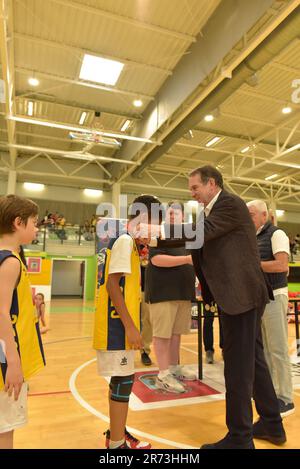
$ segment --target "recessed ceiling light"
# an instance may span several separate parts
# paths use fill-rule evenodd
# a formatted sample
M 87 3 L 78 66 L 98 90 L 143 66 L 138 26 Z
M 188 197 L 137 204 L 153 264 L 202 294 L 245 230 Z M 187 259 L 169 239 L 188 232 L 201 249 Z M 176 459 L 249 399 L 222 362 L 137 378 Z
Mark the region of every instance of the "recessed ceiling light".
M 241 150 L 241 153 L 245 153 L 249 151 L 250 147 L 248 146 L 244 148 Z
M 85 80 L 114 86 L 117 82 L 124 66 L 124 64 L 120 62 L 99 57 L 87 54 L 85 54 L 83 60 L 80 72 L 79 78 Z
M 80 118 L 79 123 L 80 125 L 84 125 L 83 124 L 86 118 L 87 114 L 87 112 L 83 111 Z
M 44 184 L 35 183 L 25 182 L 23 185 L 23 187 L 27 190 L 33 191 L 35 192 L 39 192 L 44 190 L 45 186 Z
M 28 82 L 30 85 L 35 87 L 39 85 L 40 81 L 36 78 L 34 77 L 30 77 L 28 80 Z
M 265 178 L 266 181 L 271 180 L 277 177 L 278 175 L 279 174 L 274 174 Z
M 209 114 L 205 116 L 204 119 L 206 122 L 210 122 L 214 120 L 214 116 L 211 114 Z
M 219 141 L 220 139 L 220 137 L 216 137 L 218 136 L 215 137 L 209 141 L 206 145 L 206 147 L 209 147 L 213 145 Z
M 86 188 L 85 190 L 84 188 L 84 194 L 89 197 L 96 198 L 101 197 L 103 193 L 103 191 L 101 190 L 90 189 Z
M 33 101 L 28 101 L 27 108 L 27 113 L 29 116 L 33 116 Z
M 136 107 L 142 107 L 143 103 L 142 100 L 138 99 L 137 99 L 133 101 L 133 105 Z
M 292 112 L 292 108 L 290 106 L 286 106 L 282 108 L 282 113 L 284 114 L 288 114 Z
M 124 132 L 128 129 L 131 124 L 131 120 L 127 119 L 123 124 L 121 128 L 121 131 Z

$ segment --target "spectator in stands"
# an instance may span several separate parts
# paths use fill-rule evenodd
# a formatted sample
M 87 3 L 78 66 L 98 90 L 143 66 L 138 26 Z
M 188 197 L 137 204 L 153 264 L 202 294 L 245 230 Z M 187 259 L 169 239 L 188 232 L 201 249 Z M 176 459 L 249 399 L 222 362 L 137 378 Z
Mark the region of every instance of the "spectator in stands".
M 63 214 L 60 214 L 57 220 L 57 224 L 59 228 L 60 227 L 63 228 L 66 224 L 66 220 Z
M 295 254 L 297 254 L 298 251 L 300 246 L 300 235 L 298 234 L 297 234 L 294 239 L 296 244 L 295 250 Z
M 87 218 L 84 223 L 84 232 L 86 233 L 90 233 L 91 227 L 90 222 Z
M 253 200 L 247 204 L 252 219 L 255 225 L 262 269 L 265 273 L 273 290 L 274 299 L 267 304 L 262 318 L 262 331 L 265 357 L 269 368 L 275 390 L 278 400 L 281 416 L 284 417 L 294 412 L 292 379 L 291 368 L 288 349 L 288 325 L 287 321 L 288 305 L 288 285 L 287 278 L 289 254 L 289 239 L 285 232 L 272 224 L 268 219 L 268 212 L 267 205 L 262 200 Z
M 292 262 L 294 262 L 293 256 L 295 253 L 296 242 L 292 234 L 289 234 L 288 236 L 289 240 L 290 256 L 291 263 Z
M 195 298 L 195 276 L 191 256 L 187 254 L 185 248 L 166 248 L 162 249 L 150 248 L 149 255 L 149 264 L 146 271 L 146 282 L 145 299 L 149 304 L 150 313 L 153 335 L 153 345 L 159 369 L 159 373 L 156 382 L 157 388 L 168 392 L 179 393 L 185 392 L 185 388 L 179 380 L 183 379 L 190 380 L 197 380 L 196 374 L 191 370 L 183 366 L 179 366 L 179 355 L 181 335 L 189 333 L 191 326 L 191 303 Z M 183 223 L 183 205 L 178 202 L 170 202 L 166 214 L 166 222 L 172 224 Z
M 95 233 L 96 232 L 97 216 L 95 215 L 93 215 L 90 222 L 91 230 L 92 233 Z
M 66 221 L 64 215 L 60 214 L 57 219 L 56 221 L 56 225 L 57 229 L 56 233 L 59 239 L 64 240 L 68 239 L 67 238 L 65 229 Z
M 49 220 L 49 212 L 47 209 L 43 218 L 42 218 L 39 224 L 40 226 L 47 225 Z

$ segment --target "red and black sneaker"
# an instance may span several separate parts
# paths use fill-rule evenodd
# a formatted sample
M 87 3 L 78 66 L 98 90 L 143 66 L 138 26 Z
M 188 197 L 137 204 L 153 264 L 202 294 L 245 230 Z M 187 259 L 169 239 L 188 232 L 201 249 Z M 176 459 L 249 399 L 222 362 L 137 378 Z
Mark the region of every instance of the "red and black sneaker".
M 151 449 L 151 444 L 148 442 L 141 441 L 129 433 L 125 427 L 125 440 L 128 446 L 132 449 L 143 449 L 141 450 Z
M 152 448 L 150 443 L 141 441 L 136 438 L 128 432 L 126 428 L 125 429 L 125 441 L 124 445 L 126 445 L 128 450 L 129 449 L 140 449 L 144 450 Z M 110 436 L 110 430 L 108 430 L 103 433 L 106 437 L 106 441 L 105 444 L 106 448 L 109 448 Z M 119 447 L 118 449 L 124 449 L 120 447 Z

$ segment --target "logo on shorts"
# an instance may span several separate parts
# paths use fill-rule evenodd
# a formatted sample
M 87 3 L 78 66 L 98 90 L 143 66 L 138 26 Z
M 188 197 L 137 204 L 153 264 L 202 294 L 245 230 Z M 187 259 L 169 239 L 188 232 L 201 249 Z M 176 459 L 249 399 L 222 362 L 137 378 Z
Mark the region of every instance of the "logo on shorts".
M 0 363 L 5 364 L 6 362 L 6 350 L 5 343 L 4 341 L 0 339 Z
M 121 366 L 126 366 L 128 363 L 128 361 L 126 357 L 123 357 L 120 363 Z

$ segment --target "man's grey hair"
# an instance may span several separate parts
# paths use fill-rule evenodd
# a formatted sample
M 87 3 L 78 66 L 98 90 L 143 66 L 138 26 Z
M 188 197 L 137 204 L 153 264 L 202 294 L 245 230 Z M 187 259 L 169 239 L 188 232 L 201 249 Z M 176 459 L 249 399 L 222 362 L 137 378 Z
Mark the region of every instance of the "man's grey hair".
M 254 207 L 261 213 L 266 212 L 268 215 L 268 208 L 266 203 L 262 200 L 256 199 L 258 200 L 253 200 L 247 203 L 247 207 Z

